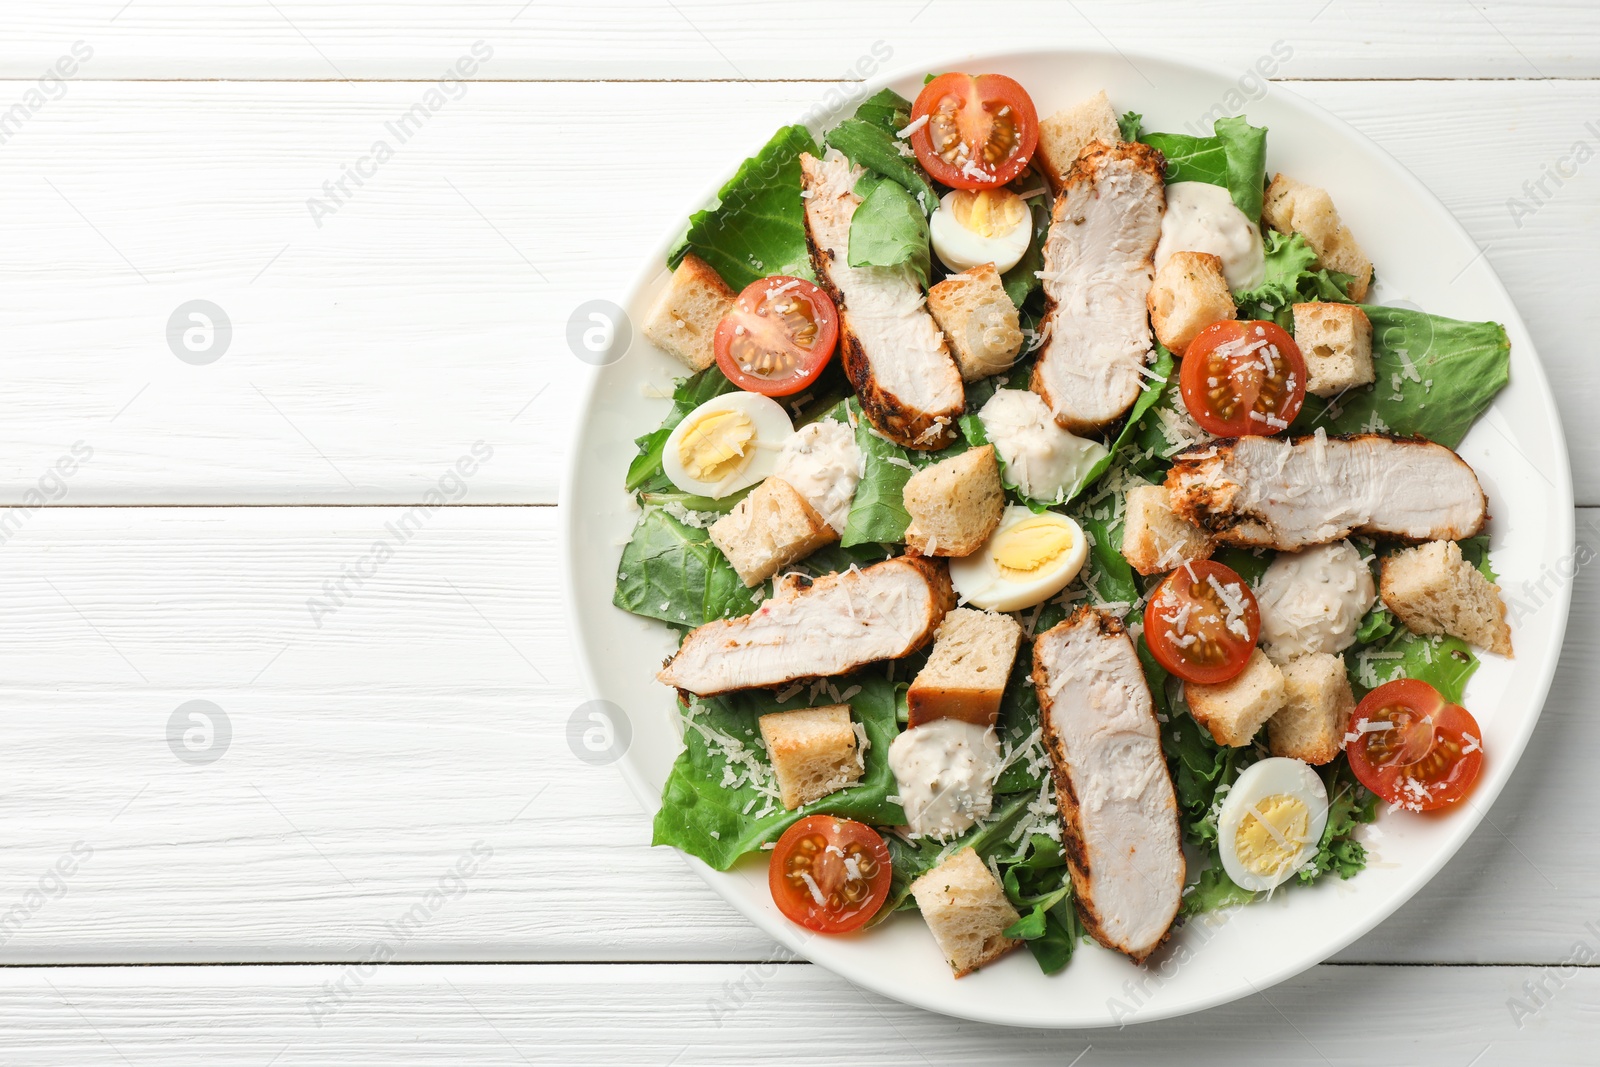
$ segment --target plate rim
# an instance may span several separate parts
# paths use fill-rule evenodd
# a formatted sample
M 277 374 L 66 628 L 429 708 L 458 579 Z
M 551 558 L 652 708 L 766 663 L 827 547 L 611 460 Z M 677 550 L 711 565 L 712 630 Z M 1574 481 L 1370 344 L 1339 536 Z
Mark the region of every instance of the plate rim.
M 1441 847 L 1412 876 L 1411 885 L 1351 923 L 1315 958 L 1298 958 L 1247 983 L 1258 993 L 1324 962 L 1385 921 L 1426 887 L 1478 829 L 1514 772 L 1542 715 L 1560 660 L 1570 614 L 1572 583 L 1566 583 L 1540 610 L 1554 609 L 1555 654 L 1543 658 L 1533 695 L 1533 710 L 1514 737 L 1508 770 L 1485 804 L 1472 804 Z M 811 940 L 802 931 L 753 906 L 741 893 L 725 891 L 723 880 L 731 876 L 686 853 L 672 849 L 718 897 L 787 950 L 857 986 L 929 1012 L 977 1022 L 1034 1029 L 1081 1030 L 1120 1024 L 1115 1020 L 1073 1023 L 975 1011 L 917 996 L 917 984 L 878 981 L 875 975 L 856 973 L 836 960 L 817 960 L 806 949 Z M 980 61 L 1003 73 L 1007 64 L 1040 59 L 1065 60 L 1085 56 L 1120 59 L 1137 70 L 1136 58 L 1173 65 L 1228 82 L 1237 81 L 1238 70 L 1168 50 L 1078 45 L 1001 51 L 968 52 L 897 66 L 854 84 L 845 104 L 816 114 L 814 121 L 823 122 L 875 92 L 907 78 Z M 557 501 L 557 535 L 565 620 L 572 638 L 583 693 L 589 700 L 604 692 L 588 646 L 574 582 L 578 516 L 571 502 L 583 456 L 581 446 L 604 368 L 588 367 L 577 400 L 578 417 L 570 434 Z M 1559 469 L 1553 485 L 1560 510 L 1567 516 L 1560 548 L 1570 556 L 1575 546 L 1574 490 L 1568 445 L 1548 375 L 1520 311 L 1487 257 L 1480 256 L 1487 280 L 1511 314 L 1507 317 L 1531 340 L 1527 346 L 1537 391 L 1551 421 Z M 1464 242 L 1482 249 L 1456 216 L 1425 183 L 1383 147 L 1342 118 L 1277 80 L 1268 91 L 1282 94 L 1327 125 L 1362 143 L 1368 151 L 1388 164 L 1388 172 L 1434 206 Z M 1203 1011 L 1250 996 L 1252 992 L 1228 988 L 1175 1005 L 1148 1004 L 1120 1025 L 1160 1021 Z M 621 291 L 631 296 L 644 290 L 661 272 L 665 254 L 683 232 L 684 223 L 676 222 Z M 648 817 L 659 808 L 659 793 L 624 756 L 614 764 Z M 736 162 L 710 183 L 692 211 L 712 202 L 740 164 Z M 807 124 L 807 112 L 791 122 Z

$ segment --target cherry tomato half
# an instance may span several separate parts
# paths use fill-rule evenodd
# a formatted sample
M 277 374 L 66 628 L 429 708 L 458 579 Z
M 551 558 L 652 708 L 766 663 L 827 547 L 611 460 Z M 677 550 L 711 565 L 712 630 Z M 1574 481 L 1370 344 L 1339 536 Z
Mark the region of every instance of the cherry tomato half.
M 1433 811 L 1452 805 L 1466 796 L 1476 782 L 1483 760 L 1481 732 L 1473 716 L 1459 705 L 1448 703 L 1434 687 L 1417 679 L 1395 679 L 1376 688 L 1363 699 L 1352 714 L 1350 730 L 1359 736 L 1345 746 L 1350 765 L 1359 782 L 1386 801 L 1412 811 Z
M 779 839 L 769 861 L 769 888 L 780 911 L 796 924 L 821 933 L 844 933 L 863 927 L 887 900 L 892 876 L 890 853 L 880 834 L 867 825 L 852 820 L 816 814 L 797 821 Z
M 1195 337 L 1183 354 L 1180 383 L 1184 403 L 1201 427 L 1215 436 L 1233 437 L 1252 435 L 1270 436 L 1289 428 L 1303 405 L 1307 375 L 1302 355 L 1291 336 L 1273 322 L 1226 320 L 1207 326 Z
M 1192 561 L 1177 568 L 1161 583 L 1146 605 L 1144 638 L 1153 657 L 1170 673 L 1190 683 L 1213 684 L 1231 679 L 1243 671 L 1255 647 L 1261 627 L 1258 603 L 1248 584 L 1230 567 L 1211 561 Z
M 1026 167 L 1037 146 L 1039 125 L 1033 101 L 1019 83 L 1004 75 L 948 73 L 931 80 L 919 93 L 912 110 L 912 124 L 928 119 L 907 138 L 920 163 L 936 181 L 956 189 L 979 189 L 1000 186 L 1016 178 Z
M 838 314 L 830 296 L 811 282 L 786 276 L 774 276 L 751 283 L 739 295 L 732 310 L 719 322 L 714 337 L 715 361 L 726 376 L 741 389 L 770 396 L 785 396 L 800 392 L 816 380 L 831 359 L 838 339 Z

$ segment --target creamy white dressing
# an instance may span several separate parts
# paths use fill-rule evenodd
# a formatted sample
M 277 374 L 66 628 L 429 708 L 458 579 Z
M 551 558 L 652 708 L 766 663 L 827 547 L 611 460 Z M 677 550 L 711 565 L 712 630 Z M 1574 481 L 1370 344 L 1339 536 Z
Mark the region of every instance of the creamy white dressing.
M 856 443 L 854 432 L 846 423 L 830 420 L 823 420 L 800 428 L 784 445 L 779 455 L 774 475 L 791 486 L 842 536 L 847 521 L 850 505 L 863 472 L 864 459 Z
M 896 778 L 900 800 L 913 833 L 943 840 L 960 833 L 991 813 L 994 783 L 1001 769 L 1000 745 L 995 730 L 955 719 L 938 719 L 901 732 L 889 746 L 888 763 Z
M 1256 592 L 1261 616 L 1261 644 L 1268 657 L 1280 664 L 1309 653 L 1339 653 L 1354 642 L 1357 626 L 1376 600 L 1376 592 L 1369 567 L 1350 541 L 1340 541 L 1294 553 L 1280 553 L 1267 569 Z
M 1154 255 L 1154 266 L 1158 271 L 1175 251 L 1189 251 L 1209 253 L 1220 257 L 1228 286 L 1236 292 L 1258 287 L 1265 278 L 1264 249 L 1260 229 L 1235 206 L 1227 189 L 1210 183 L 1190 181 L 1166 185 L 1166 206 L 1161 225 L 1161 236 Z
M 999 389 L 979 412 L 979 419 L 1005 467 L 1005 475 L 1029 498 L 1050 503 L 1063 499 L 1108 451 L 1100 443 L 1075 436 L 1057 425 L 1043 399 L 1030 390 Z

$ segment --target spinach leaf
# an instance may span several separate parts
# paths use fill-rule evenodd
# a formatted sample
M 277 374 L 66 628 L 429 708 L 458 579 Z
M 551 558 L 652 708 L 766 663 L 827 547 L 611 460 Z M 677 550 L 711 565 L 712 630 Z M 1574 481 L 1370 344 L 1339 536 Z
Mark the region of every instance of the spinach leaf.
M 1029 200 L 1032 228 L 1029 246 L 1020 260 L 1012 268 L 1001 275 L 1002 286 L 1014 304 L 1021 309 L 1031 295 L 1040 290 L 1042 283 L 1037 273 L 1043 269 L 1043 245 L 1051 222 L 1051 212 L 1047 197 L 1041 196 Z M 1040 175 L 1032 175 L 1032 183 L 1042 183 L 1045 179 Z
M 657 493 L 673 492 L 675 488 L 663 472 L 662 459 L 665 444 L 672 431 L 694 408 L 715 397 L 735 390 L 736 386 L 714 365 L 689 377 L 677 381 L 671 409 L 659 428 L 636 439 L 640 454 L 630 464 L 623 487 L 630 492 Z
M 1290 432 L 1305 435 L 1321 425 L 1332 435 L 1376 430 L 1424 437 L 1454 449 L 1508 381 L 1510 343 L 1500 323 L 1459 321 L 1405 308 L 1363 305 L 1373 327 L 1372 353 L 1377 383 L 1329 400 L 1309 395 Z
M 901 543 L 910 520 L 903 503 L 904 486 L 914 471 L 965 451 L 969 444 L 959 439 L 945 449 L 935 452 L 907 450 L 877 434 L 861 411 L 858 402 L 852 398 L 849 402 L 850 419 L 855 423 L 856 442 L 863 456 L 864 472 L 853 499 L 841 543 L 846 548 L 872 543 L 886 544 Z
M 761 744 L 757 718 L 765 713 L 811 706 L 802 692 L 780 705 L 771 693 L 759 691 L 693 701 L 684 712 L 684 748 L 670 772 L 654 824 L 652 844 L 674 846 L 723 871 L 740 857 L 758 849 L 803 816 L 822 813 L 857 819 L 872 825 L 901 825 L 906 819 L 900 806 L 888 800 L 896 791 L 896 781 L 886 759 L 889 745 L 898 732 L 895 685 L 874 673 L 861 673 L 832 681 L 841 692 L 860 687 L 849 699 L 854 720 L 863 726 L 868 742 L 864 755 L 865 772 L 858 783 L 791 812 L 784 809 L 777 799 L 770 762 Z M 820 703 L 837 703 L 830 694 L 820 694 Z
M 904 187 L 893 181 L 879 180 L 874 182 L 852 216 L 848 244 L 848 264 L 853 267 L 908 267 L 924 288 L 928 283 L 930 268 L 929 230 L 927 218 Z
M 660 507 L 647 507 L 642 514 L 619 562 L 613 604 L 633 613 L 660 620 L 678 628 L 692 628 L 713 620 L 750 614 L 765 596 L 763 588 L 747 589 L 721 552 L 710 540 L 707 531 L 684 525 Z
M 1211 137 L 1197 137 L 1183 134 L 1145 133 L 1139 139 L 1161 151 L 1167 160 L 1166 182 L 1200 181 L 1227 188 L 1234 203 L 1252 222 L 1260 223 L 1266 176 L 1266 128 L 1251 126 L 1240 116 L 1215 119 Z
M 1091 467 L 1076 493 L 1093 484 L 1105 474 L 1128 445 L 1141 437 L 1146 414 L 1156 407 L 1169 393 L 1176 398 L 1179 392 L 1174 381 L 1175 360 L 1171 352 L 1158 342 L 1154 342 L 1156 360 L 1151 369 L 1157 377 L 1146 380 L 1146 388 L 1135 403 L 1106 456 Z
M 896 131 L 909 122 L 910 104 L 890 90 L 884 90 L 859 106 L 854 116 L 839 123 L 824 135 L 825 144 L 840 151 L 855 164 L 896 182 L 905 188 L 918 203 L 925 217 L 931 213 L 938 205 L 938 196 L 906 143 L 896 137 Z
M 1353 277 L 1338 272 L 1310 269 L 1317 257 L 1302 234 L 1296 233 L 1287 235 L 1269 230 L 1264 241 L 1266 271 L 1262 284 L 1253 289 L 1236 294 L 1237 316 L 1240 320 L 1257 319 L 1270 320 L 1286 330 L 1293 330 L 1292 304 L 1319 301 L 1350 303 L 1348 289 Z
M 852 117 L 878 127 L 892 134 L 909 125 L 912 103 L 892 90 L 885 88 L 859 104 Z
M 774 274 L 813 278 L 805 232 L 799 157 L 802 152 L 816 154 L 820 151 L 805 126 L 795 125 L 781 128 L 757 154 L 745 160 L 719 192 L 717 203 L 692 215 L 686 233 L 668 254 L 668 265 L 675 270 L 685 254 L 692 251 L 712 267 L 736 291 L 761 278 Z

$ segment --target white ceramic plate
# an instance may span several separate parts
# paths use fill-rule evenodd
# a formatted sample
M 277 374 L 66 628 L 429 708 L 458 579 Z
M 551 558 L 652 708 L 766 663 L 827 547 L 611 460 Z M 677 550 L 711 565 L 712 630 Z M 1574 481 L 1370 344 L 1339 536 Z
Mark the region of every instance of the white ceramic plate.
M 1485 734 L 1485 773 L 1468 807 L 1443 818 L 1382 817 L 1371 866 L 1348 883 L 1332 878 L 1235 911 L 1214 927 L 1192 922 L 1144 967 L 1087 943 L 1061 973 L 1045 977 L 1025 950 L 960 981 L 952 978 L 919 916 L 904 912 L 864 936 L 834 938 L 814 936 L 782 919 L 771 901 L 759 860 L 722 874 L 690 860 L 709 885 L 776 940 L 863 987 L 937 1012 L 994 1023 L 1041 1027 L 1088 1027 L 1160 1019 L 1219 1005 L 1265 988 L 1325 959 L 1371 929 L 1422 888 L 1467 839 L 1505 784 L 1533 729 L 1555 669 L 1567 615 L 1566 582 L 1546 602 L 1516 620 L 1514 661 L 1486 655 L 1466 697 Z M 1268 166 L 1327 189 L 1378 269 L 1374 302 L 1411 304 L 1444 316 L 1502 321 L 1512 338 L 1512 382 L 1459 450 L 1480 476 L 1491 503 L 1492 561 L 1510 590 L 1573 558 L 1572 482 L 1556 407 L 1525 328 L 1498 279 L 1462 227 L 1410 173 L 1354 129 L 1279 85 L 1243 109 L 1253 124 L 1270 126 Z M 679 748 L 672 693 L 652 678 L 676 642 L 665 626 L 621 612 L 610 604 L 616 565 L 637 515 L 621 486 L 635 437 L 658 425 L 668 401 L 647 396 L 647 385 L 667 391 L 682 367 L 637 336 L 623 359 L 596 372 L 583 405 L 562 498 L 567 594 L 588 694 L 623 708 L 633 737 L 619 767 L 649 812 L 659 807 L 659 789 Z M 1076 50 L 959 57 L 865 85 L 860 98 L 886 85 L 913 99 L 927 69 L 1006 73 L 1025 85 L 1044 116 L 1105 88 L 1117 110 L 1142 112 L 1146 129 L 1209 133 L 1209 114 L 1246 91 L 1237 72 L 1151 55 Z M 637 323 L 665 282 L 670 233 L 653 247 L 639 249 L 643 268 L 622 305 Z M 817 121 L 823 129 L 853 109 L 853 102 Z M 728 177 L 708 175 L 706 200 Z

